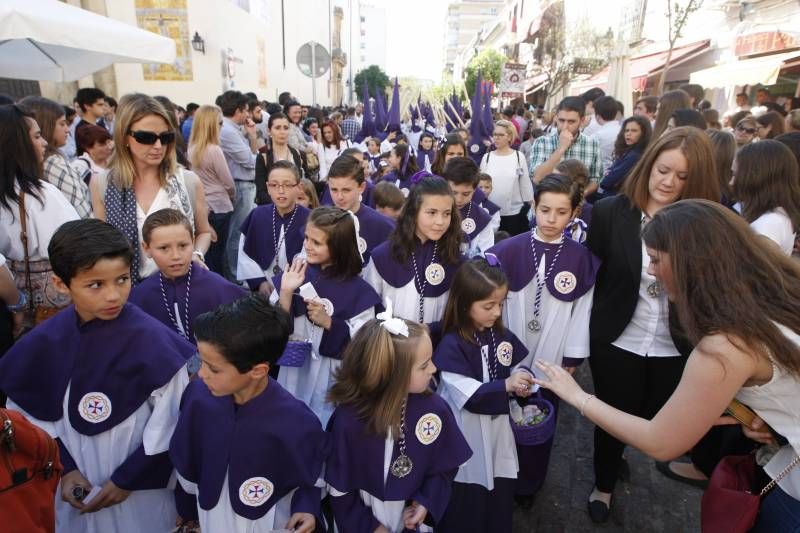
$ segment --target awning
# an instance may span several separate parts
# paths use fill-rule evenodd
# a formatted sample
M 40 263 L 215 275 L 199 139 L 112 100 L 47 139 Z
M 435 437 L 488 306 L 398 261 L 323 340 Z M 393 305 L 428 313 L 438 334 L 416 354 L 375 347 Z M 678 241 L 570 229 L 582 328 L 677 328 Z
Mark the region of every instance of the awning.
M 789 63 L 800 58 L 800 50 L 781 54 L 776 54 L 755 58 L 730 62 L 692 73 L 690 77 L 691 83 L 697 83 L 707 88 L 712 87 L 726 87 L 734 85 L 753 85 L 757 84 L 772 85 L 776 83 L 780 71 Z
M 665 66 L 668 50 L 658 52 L 631 58 L 629 66 L 631 82 L 631 90 L 636 91 L 642 91 L 646 88 L 648 79 L 662 71 Z M 705 40 L 672 49 L 670 67 L 674 67 L 691 59 L 706 51 L 710 45 L 710 40 Z M 595 87 L 607 88 L 609 73 L 609 68 L 607 67 L 596 74 L 587 79 L 571 84 L 569 92 L 576 94 Z
M 541 73 L 527 79 L 525 83 L 525 90 L 526 94 L 530 94 L 535 92 L 539 90 L 549 81 L 549 77 L 547 73 Z

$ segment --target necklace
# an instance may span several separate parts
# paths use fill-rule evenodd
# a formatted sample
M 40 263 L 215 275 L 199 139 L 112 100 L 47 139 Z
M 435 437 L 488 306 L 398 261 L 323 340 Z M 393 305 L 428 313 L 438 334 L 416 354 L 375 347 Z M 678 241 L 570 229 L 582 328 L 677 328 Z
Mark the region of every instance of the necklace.
M 406 453 L 405 424 L 405 420 L 407 400 L 404 400 L 402 404 L 401 411 L 400 431 L 399 448 L 400 454 L 393 462 L 391 466 L 391 472 L 395 477 L 402 478 L 409 474 L 413 467 L 413 463 L 409 456 Z
M 163 275 L 159 271 L 159 280 L 162 297 L 167 313 L 173 325 L 178 333 L 188 340 L 190 339 L 189 334 L 189 304 L 191 284 L 192 265 L 190 265 L 187 276 L 186 293 L 185 298 L 183 322 L 183 331 L 181 328 L 176 317 L 173 313 L 167 299 L 163 281 Z M 176 298 L 177 296 L 177 285 L 176 287 Z
M 417 265 L 415 255 L 412 251 L 411 257 L 414 270 L 414 280 L 415 286 L 419 292 L 419 310 L 418 319 L 419 323 L 424 323 L 424 291 L 429 283 L 434 286 L 438 285 L 443 281 L 444 275 L 444 269 L 440 264 L 436 263 L 436 257 L 438 245 L 438 241 L 434 242 L 432 258 L 430 263 L 426 268 L 424 274 L 424 280 L 420 281 L 419 271 Z
M 466 233 L 469 240 L 471 240 L 471 234 L 476 230 L 476 224 L 474 220 L 470 217 L 472 202 L 470 201 L 468 205 L 467 212 L 464 219 L 462 220 L 461 225 L 462 230 Z
M 493 332 L 493 328 L 489 328 L 490 338 L 490 344 L 487 348 L 487 352 L 483 356 L 487 366 L 490 381 L 495 381 L 497 378 L 497 357 L 495 345 L 495 340 Z M 475 333 L 475 338 L 482 353 L 483 353 L 482 344 L 478 335 L 477 330 Z M 493 356 L 488 355 L 493 353 Z
M 277 242 L 274 255 L 275 266 L 273 268 L 273 274 L 276 276 L 282 273 L 282 270 L 279 266 L 279 261 L 278 254 L 298 210 L 296 204 L 288 223 L 285 227 L 283 233 L 278 241 L 276 226 L 276 217 L 277 207 L 274 207 L 272 215 L 272 220 L 273 242 Z
M 562 236 L 561 241 L 547 270 L 543 279 L 539 279 L 539 266 L 536 260 L 536 238 L 535 240 L 536 228 L 531 233 L 531 245 L 534 261 L 534 268 L 535 272 L 534 281 L 536 284 L 536 290 L 534 304 L 534 317 L 527 325 L 528 329 L 533 332 L 537 332 L 541 330 L 542 325 L 540 316 L 541 314 L 541 300 L 544 285 L 552 273 L 554 267 L 561 252 L 566 239 Z
M 661 285 L 657 279 L 648 284 L 646 291 L 648 295 L 652 298 L 657 298 L 661 295 L 662 291 Z M 642 215 L 641 220 L 642 228 L 649 223 L 652 217 L 643 212 Z

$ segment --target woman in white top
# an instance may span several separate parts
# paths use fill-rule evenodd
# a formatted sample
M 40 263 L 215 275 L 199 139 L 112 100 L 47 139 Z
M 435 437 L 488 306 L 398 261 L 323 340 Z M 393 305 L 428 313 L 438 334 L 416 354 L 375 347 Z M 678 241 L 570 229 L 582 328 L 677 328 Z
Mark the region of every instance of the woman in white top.
M 744 146 L 737 153 L 733 168 L 732 193 L 738 202 L 737 209 L 756 232 L 775 244 L 787 255 L 792 255 L 797 230 L 800 225 L 800 178 L 797 161 L 789 148 L 776 140 L 764 140 Z
M 319 161 L 319 177 L 320 181 L 326 181 L 329 169 L 333 162 L 343 151 L 349 147 L 349 143 L 341 138 L 341 133 L 337 124 L 332 121 L 327 121 L 321 125 L 321 143 L 317 145 L 318 152 L 317 153 Z
M 145 255 L 141 246 L 141 228 L 148 215 L 163 208 L 179 209 L 192 221 L 195 229 L 195 260 L 202 263 L 211 241 L 211 231 L 207 216 L 207 208 L 202 183 L 197 176 L 182 169 L 176 164 L 175 141 L 176 132 L 171 129 L 167 110 L 155 99 L 143 94 L 135 93 L 123 96 L 118 104 L 115 126 L 116 149 L 107 174 L 101 175 L 91 183 L 92 201 L 96 217 L 109 222 L 125 234 L 135 250 L 131 270 L 135 283 L 157 271 L 154 261 Z
M 20 101 L 20 105 L 33 114 L 34 118 L 41 129 L 42 136 L 47 143 L 42 178 L 61 191 L 82 218 L 88 218 L 92 216 L 92 210 L 89 189 L 79 173 L 69 163 L 59 149 L 66 145 L 70 127 L 66 121 L 64 107 L 60 104 L 49 99 L 37 96 L 28 96 Z
M 675 392 L 651 420 L 626 413 L 582 391 L 569 374 L 553 364 L 539 365 L 546 376 L 539 384 L 554 391 L 600 427 L 658 460 L 673 459 L 689 449 L 715 424 L 735 422 L 731 419 L 720 420 L 720 415 L 734 397 L 749 406 L 759 417 L 750 427 L 742 428 L 754 441 L 775 443 L 775 437 L 763 423 L 787 440 L 763 469 L 776 480 L 800 453 L 800 265 L 757 237 L 737 215 L 715 202 L 688 199 L 663 208 L 642 231 L 650 262 L 650 273 L 657 278 L 673 305 L 690 341 L 694 346 Z M 796 465 L 764 496 L 754 532 L 800 531 L 800 465 Z M 757 495 L 761 487 L 753 487 Z
M 500 224 L 499 229 L 506 231 L 513 236 L 529 230 L 528 212 L 533 203 L 533 188 L 528 169 L 528 164 L 524 154 L 510 147 L 516 139 L 516 129 L 510 121 L 501 120 L 496 122 L 493 137 L 496 149 L 485 154 L 481 162 L 480 169 L 492 177 L 492 191 L 489 196 L 489 200 L 500 207 Z
M 55 186 L 41 179 L 45 151 L 47 144 L 36 121 L 31 114 L 16 105 L 0 105 L 0 154 L 4 154 L 0 161 L 0 252 L 8 261 L 18 287 L 36 307 L 50 308 L 53 312 L 69 303 L 69 298 L 58 293 L 52 283 L 52 270 L 49 263 L 47 250 L 51 237 L 62 223 L 80 218 L 75 209 Z M 20 237 L 22 232 L 21 215 L 24 205 L 27 246 Z M 29 311 L 23 319 L 25 327 L 34 325 L 34 316 Z

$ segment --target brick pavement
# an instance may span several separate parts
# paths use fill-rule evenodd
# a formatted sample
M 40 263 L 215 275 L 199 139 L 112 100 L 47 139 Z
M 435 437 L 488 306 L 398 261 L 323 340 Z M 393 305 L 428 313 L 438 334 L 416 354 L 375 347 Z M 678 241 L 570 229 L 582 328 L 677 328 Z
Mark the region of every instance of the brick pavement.
M 631 471 L 630 482 L 618 482 L 610 521 L 603 525 L 593 525 L 587 513 L 586 502 L 593 485 L 592 452 L 593 426 L 572 407 L 562 404 L 547 479 L 530 512 L 515 508 L 514 533 L 580 533 L 585 532 L 622 533 L 690 533 L 699 532 L 701 490 L 667 479 L 656 470 L 652 459 L 629 447 L 625 452 Z M 583 364 L 575 376 L 586 390 L 591 390 L 591 379 L 588 364 Z

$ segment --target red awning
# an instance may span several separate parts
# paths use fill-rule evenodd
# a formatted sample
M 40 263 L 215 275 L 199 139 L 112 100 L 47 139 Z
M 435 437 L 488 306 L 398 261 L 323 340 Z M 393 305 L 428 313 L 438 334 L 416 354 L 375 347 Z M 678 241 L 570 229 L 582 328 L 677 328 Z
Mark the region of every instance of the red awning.
M 631 58 L 630 65 L 631 88 L 635 91 L 643 91 L 646 87 L 648 78 L 662 72 L 669 51 L 665 50 Z M 710 45 L 710 40 L 704 40 L 691 44 L 674 48 L 672 54 L 670 65 L 672 67 L 689 60 L 707 50 Z M 571 85 L 571 92 L 586 90 L 593 87 L 607 87 L 609 68 L 607 67 L 589 78 Z

